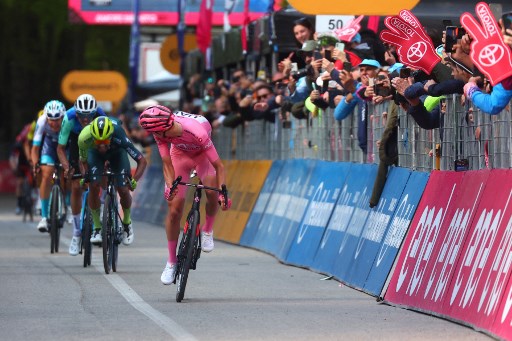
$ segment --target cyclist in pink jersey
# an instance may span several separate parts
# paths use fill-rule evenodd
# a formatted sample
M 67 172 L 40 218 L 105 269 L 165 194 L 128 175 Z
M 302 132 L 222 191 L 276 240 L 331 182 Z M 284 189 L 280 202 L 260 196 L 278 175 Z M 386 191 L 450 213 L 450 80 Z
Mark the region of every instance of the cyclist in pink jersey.
M 153 133 L 163 164 L 163 174 L 166 186 L 165 187 L 164 196 L 168 202 L 168 212 L 165 223 L 168 245 L 169 257 L 161 277 L 162 284 L 169 285 L 174 281 L 177 260 L 176 251 L 180 230 L 180 222 L 183 214 L 186 190 L 185 186 L 178 186 L 177 190 L 171 193 L 172 184 L 177 176 L 182 176 L 182 182 L 189 182 L 191 170 L 195 170 L 204 185 L 219 188 L 225 183 L 225 176 L 224 167 L 211 139 L 211 127 L 207 119 L 201 116 L 178 111 L 173 113 L 169 108 L 159 105 L 147 107 L 139 116 L 139 122 L 142 128 Z M 206 191 L 207 198 L 205 223 L 201 228 L 202 237 L 201 242 L 203 252 L 210 252 L 214 249 L 213 234 L 213 223 L 218 210 L 218 201 L 223 209 L 229 208 L 230 204 L 225 205 L 224 197 L 212 191 Z

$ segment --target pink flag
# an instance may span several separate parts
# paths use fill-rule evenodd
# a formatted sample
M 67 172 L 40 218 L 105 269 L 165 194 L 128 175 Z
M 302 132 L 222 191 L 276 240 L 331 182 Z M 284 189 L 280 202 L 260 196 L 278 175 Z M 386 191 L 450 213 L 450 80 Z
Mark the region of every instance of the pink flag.
M 211 43 L 212 14 L 212 9 L 214 0 L 202 0 L 200 8 L 200 13 L 199 15 L 200 19 L 197 25 L 196 32 L 197 45 L 202 53 L 205 54 Z
M 250 21 L 249 12 L 249 0 L 244 0 L 244 19 L 241 31 L 241 37 L 242 49 L 246 54 L 247 50 L 247 27 Z

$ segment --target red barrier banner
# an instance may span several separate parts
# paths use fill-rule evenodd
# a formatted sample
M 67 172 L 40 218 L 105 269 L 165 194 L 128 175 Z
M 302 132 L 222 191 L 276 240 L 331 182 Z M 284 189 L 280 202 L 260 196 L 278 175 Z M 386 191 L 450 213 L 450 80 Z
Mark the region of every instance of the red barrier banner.
M 467 322 L 484 329 L 491 330 L 501 306 L 502 311 L 506 310 L 506 303 L 502 304 L 510 276 L 510 267 L 512 248 L 512 228 L 509 223 L 512 213 L 512 171 L 501 169 L 492 170 L 483 195 L 478 205 L 474 219 L 457 264 L 445 305 L 447 314 L 451 317 Z M 510 317 L 495 329 L 511 337 Z M 497 317 L 496 322 L 502 319 Z
M 403 244 L 391 279 L 384 299 L 396 304 L 432 310 L 433 306 L 431 302 L 435 302 L 431 293 L 440 290 L 432 280 L 432 276 L 439 278 L 439 274 L 432 274 L 438 253 L 433 253 L 434 249 L 439 250 L 448 232 L 446 219 L 449 223 L 457 210 L 454 205 L 457 199 L 457 194 L 460 190 L 464 173 L 460 172 L 443 172 L 433 171 L 430 177 L 410 226 L 405 240 Z M 449 250 L 444 250 L 446 255 Z

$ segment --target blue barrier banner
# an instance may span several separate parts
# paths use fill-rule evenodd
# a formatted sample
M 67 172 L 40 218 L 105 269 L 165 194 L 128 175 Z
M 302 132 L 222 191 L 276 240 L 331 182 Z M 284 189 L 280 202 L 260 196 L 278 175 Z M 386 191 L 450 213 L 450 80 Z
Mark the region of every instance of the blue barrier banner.
M 345 281 L 356 288 L 363 288 L 378 252 L 382 244 L 383 238 L 389 226 L 393 214 L 399 202 L 411 173 L 410 169 L 393 167 L 390 170 L 387 177 L 386 183 L 377 206 L 371 209 L 367 220 L 357 244 L 350 267 L 347 269 Z
M 258 232 L 260 225 L 260 223 L 270 201 L 271 196 L 280 174 L 282 168 L 285 162 L 281 160 L 277 160 L 273 162 L 263 186 L 253 209 L 247 223 L 240 240 L 240 245 L 252 247 L 253 246 L 254 239 Z
M 369 274 L 363 288 L 364 291 L 374 295 L 380 295 L 394 262 L 416 210 L 429 178 L 429 173 L 421 172 L 414 172 L 410 175 L 400 200 L 396 203 L 391 221 L 380 246 Z
M 374 164 L 363 164 L 361 169 L 357 170 L 352 166 L 348 181 L 352 182 L 356 189 L 350 203 L 354 208 L 351 218 L 338 250 L 337 256 L 335 254 L 332 274 L 339 279 L 346 282 L 348 275 L 347 273 L 352 266 L 359 239 L 366 225 L 368 216 L 370 212 L 369 201 L 376 176 L 378 166 Z
M 134 220 L 145 221 L 153 223 L 161 223 L 159 215 L 161 203 L 165 203 L 163 196 L 164 183 L 161 165 L 156 166 L 151 166 L 147 168 L 143 177 L 141 178 L 135 193 L 132 204 L 131 215 Z
M 252 246 L 270 253 L 276 255 L 277 250 L 284 247 L 283 244 L 287 242 L 290 229 L 291 219 L 295 219 L 297 226 L 302 218 L 302 214 L 298 219 L 296 215 L 301 213 L 293 214 L 298 206 L 301 206 L 304 184 L 308 182 L 308 178 L 316 161 L 308 160 L 291 159 L 285 161 L 275 185 L 266 208 L 260 221 L 258 229 L 253 241 Z M 305 210 L 306 204 L 302 204 Z
M 341 188 L 340 194 L 332 215 L 321 241 L 313 262 L 312 267 L 318 271 L 333 274 L 334 264 L 336 260 L 341 252 L 342 243 L 345 239 L 345 236 L 356 207 L 357 202 L 361 200 L 362 190 L 365 190 L 364 195 L 369 199 L 368 191 L 366 183 L 368 182 L 369 173 L 367 164 L 354 164 L 346 164 L 347 170 L 343 172 L 346 176 L 344 184 Z M 368 200 L 366 200 L 366 207 L 368 207 Z
M 289 165 L 291 175 L 289 179 L 291 187 L 290 192 L 290 203 L 283 212 L 284 218 L 283 222 L 278 228 L 277 238 L 272 238 L 274 236 L 268 235 L 272 240 L 271 247 L 269 251 L 279 259 L 283 261 L 285 260 L 300 224 L 306 211 L 306 208 L 308 204 L 307 191 L 312 175 L 318 160 L 294 160 Z
M 350 168 L 350 164 L 337 162 L 318 161 L 312 175 L 306 195 L 309 202 L 303 219 L 299 227 L 290 249 L 286 258 L 286 263 L 294 264 L 307 267 L 312 265 L 316 253 L 334 209 L 347 175 Z

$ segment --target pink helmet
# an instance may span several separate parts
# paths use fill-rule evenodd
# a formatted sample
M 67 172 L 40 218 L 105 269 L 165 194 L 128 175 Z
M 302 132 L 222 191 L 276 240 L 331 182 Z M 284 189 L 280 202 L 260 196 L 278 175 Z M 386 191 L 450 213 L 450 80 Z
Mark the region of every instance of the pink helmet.
M 174 118 L 174 114 L 171 109 L 161 105 L 155 105 L 147 108 L 142 112 L 139 118 L 139 123 L 142 128 L 150 132 L 161 132 L 165 131 L 169 129 L 173 126 Z

